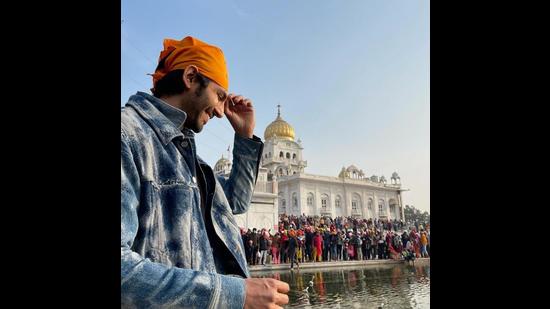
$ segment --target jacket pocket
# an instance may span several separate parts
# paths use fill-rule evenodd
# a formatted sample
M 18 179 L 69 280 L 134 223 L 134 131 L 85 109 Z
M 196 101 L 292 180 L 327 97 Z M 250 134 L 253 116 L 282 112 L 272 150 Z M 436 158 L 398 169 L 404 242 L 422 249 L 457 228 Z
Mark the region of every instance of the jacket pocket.
M 154 261 L 170 266 L 174 266 L 183 267 L 189 264 L 191 260 L 187 253 L 192 251 L 191 244 L 191 222 L 193 215 L 193 209 L 192 200 L 194 192 L 193 185 L 186 181 L 166 181 L 161 183 L 155 182 L 150 182 L 149 198 L 148 213 L 145 217 L 144 228 L 144 256 Z

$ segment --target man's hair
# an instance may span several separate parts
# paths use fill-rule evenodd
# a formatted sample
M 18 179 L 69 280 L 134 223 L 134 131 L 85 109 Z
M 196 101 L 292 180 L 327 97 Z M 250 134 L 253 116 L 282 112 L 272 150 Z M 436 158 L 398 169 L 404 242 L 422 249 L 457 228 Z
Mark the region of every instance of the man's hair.
M 179 69 L 168 72 L 162 79 L 156 82 L 155 88 L 152 89 L 153 95 L 158 98 L 165 96 L 177 95 L 182 93 L 186 91 L 186 89 L 183 80 L 184 69 Z M 202 94 L 202 90 L 208 86 L 210 80 L 201 74 L 197 72 L 196 77 L 200 85 L 200 86 L 196 93 L 198 97 Z

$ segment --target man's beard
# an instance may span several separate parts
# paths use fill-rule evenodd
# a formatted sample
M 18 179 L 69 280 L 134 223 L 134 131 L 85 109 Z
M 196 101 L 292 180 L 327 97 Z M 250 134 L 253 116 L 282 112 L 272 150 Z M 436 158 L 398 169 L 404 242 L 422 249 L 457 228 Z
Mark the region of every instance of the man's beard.
M 195 133 L 200 133 L 204 127 L 204 125 L 202 125 L 195 119 L 192 121 L 187 121 L 192 119 L 187 119 L 184 125 L 184 127 L 185 127 L 191 130 Z

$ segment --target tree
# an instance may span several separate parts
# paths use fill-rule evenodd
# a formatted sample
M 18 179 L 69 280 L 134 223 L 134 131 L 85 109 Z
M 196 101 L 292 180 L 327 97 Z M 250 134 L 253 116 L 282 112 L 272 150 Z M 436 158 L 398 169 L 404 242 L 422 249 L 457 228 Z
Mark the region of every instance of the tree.
M 426 211 L 422 212 L 413 206 L 406 205 L 404 211 L 405 221 L 415 222 L 418 221 L 418 223 L 429 223 L 430 221 L 430 214 Z

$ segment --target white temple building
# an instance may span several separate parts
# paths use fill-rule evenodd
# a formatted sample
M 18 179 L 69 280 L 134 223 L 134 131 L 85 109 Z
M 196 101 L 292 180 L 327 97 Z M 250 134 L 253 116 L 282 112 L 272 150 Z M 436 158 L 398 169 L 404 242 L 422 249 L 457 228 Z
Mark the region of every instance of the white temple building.
M 293 127 L 281 118 L 279 105 L 278 114 L 275 120 L 266 127 L 264 134 L 264 146 L 258 178 L 250 209 L 246 214 L 236 216 L 237 223 L 244 228 L 266 228 L 277 229 L 278 215 L 282 213 L 297 215 L 341 216 L 354 216 L 363 218 L 396 219 L 404 219 L 404 211 L 401 195 L 402 190 L 400 176 L 395 171 L 391 176 L 389 184 L 384 176 L 371 175 L 369 178 L 364 171 L 353 165 L 342 168 L 337 176 L 324 176 L 305 173 L 304 170 L 307 166 L 307 161 L 303 160 L 302 153 L 303 148 L 300 139 L 296 141 Z M 214 171 L 219 174 L 227 176 L 231 169 L 231 160 L 223 157 L 215 164 Z

